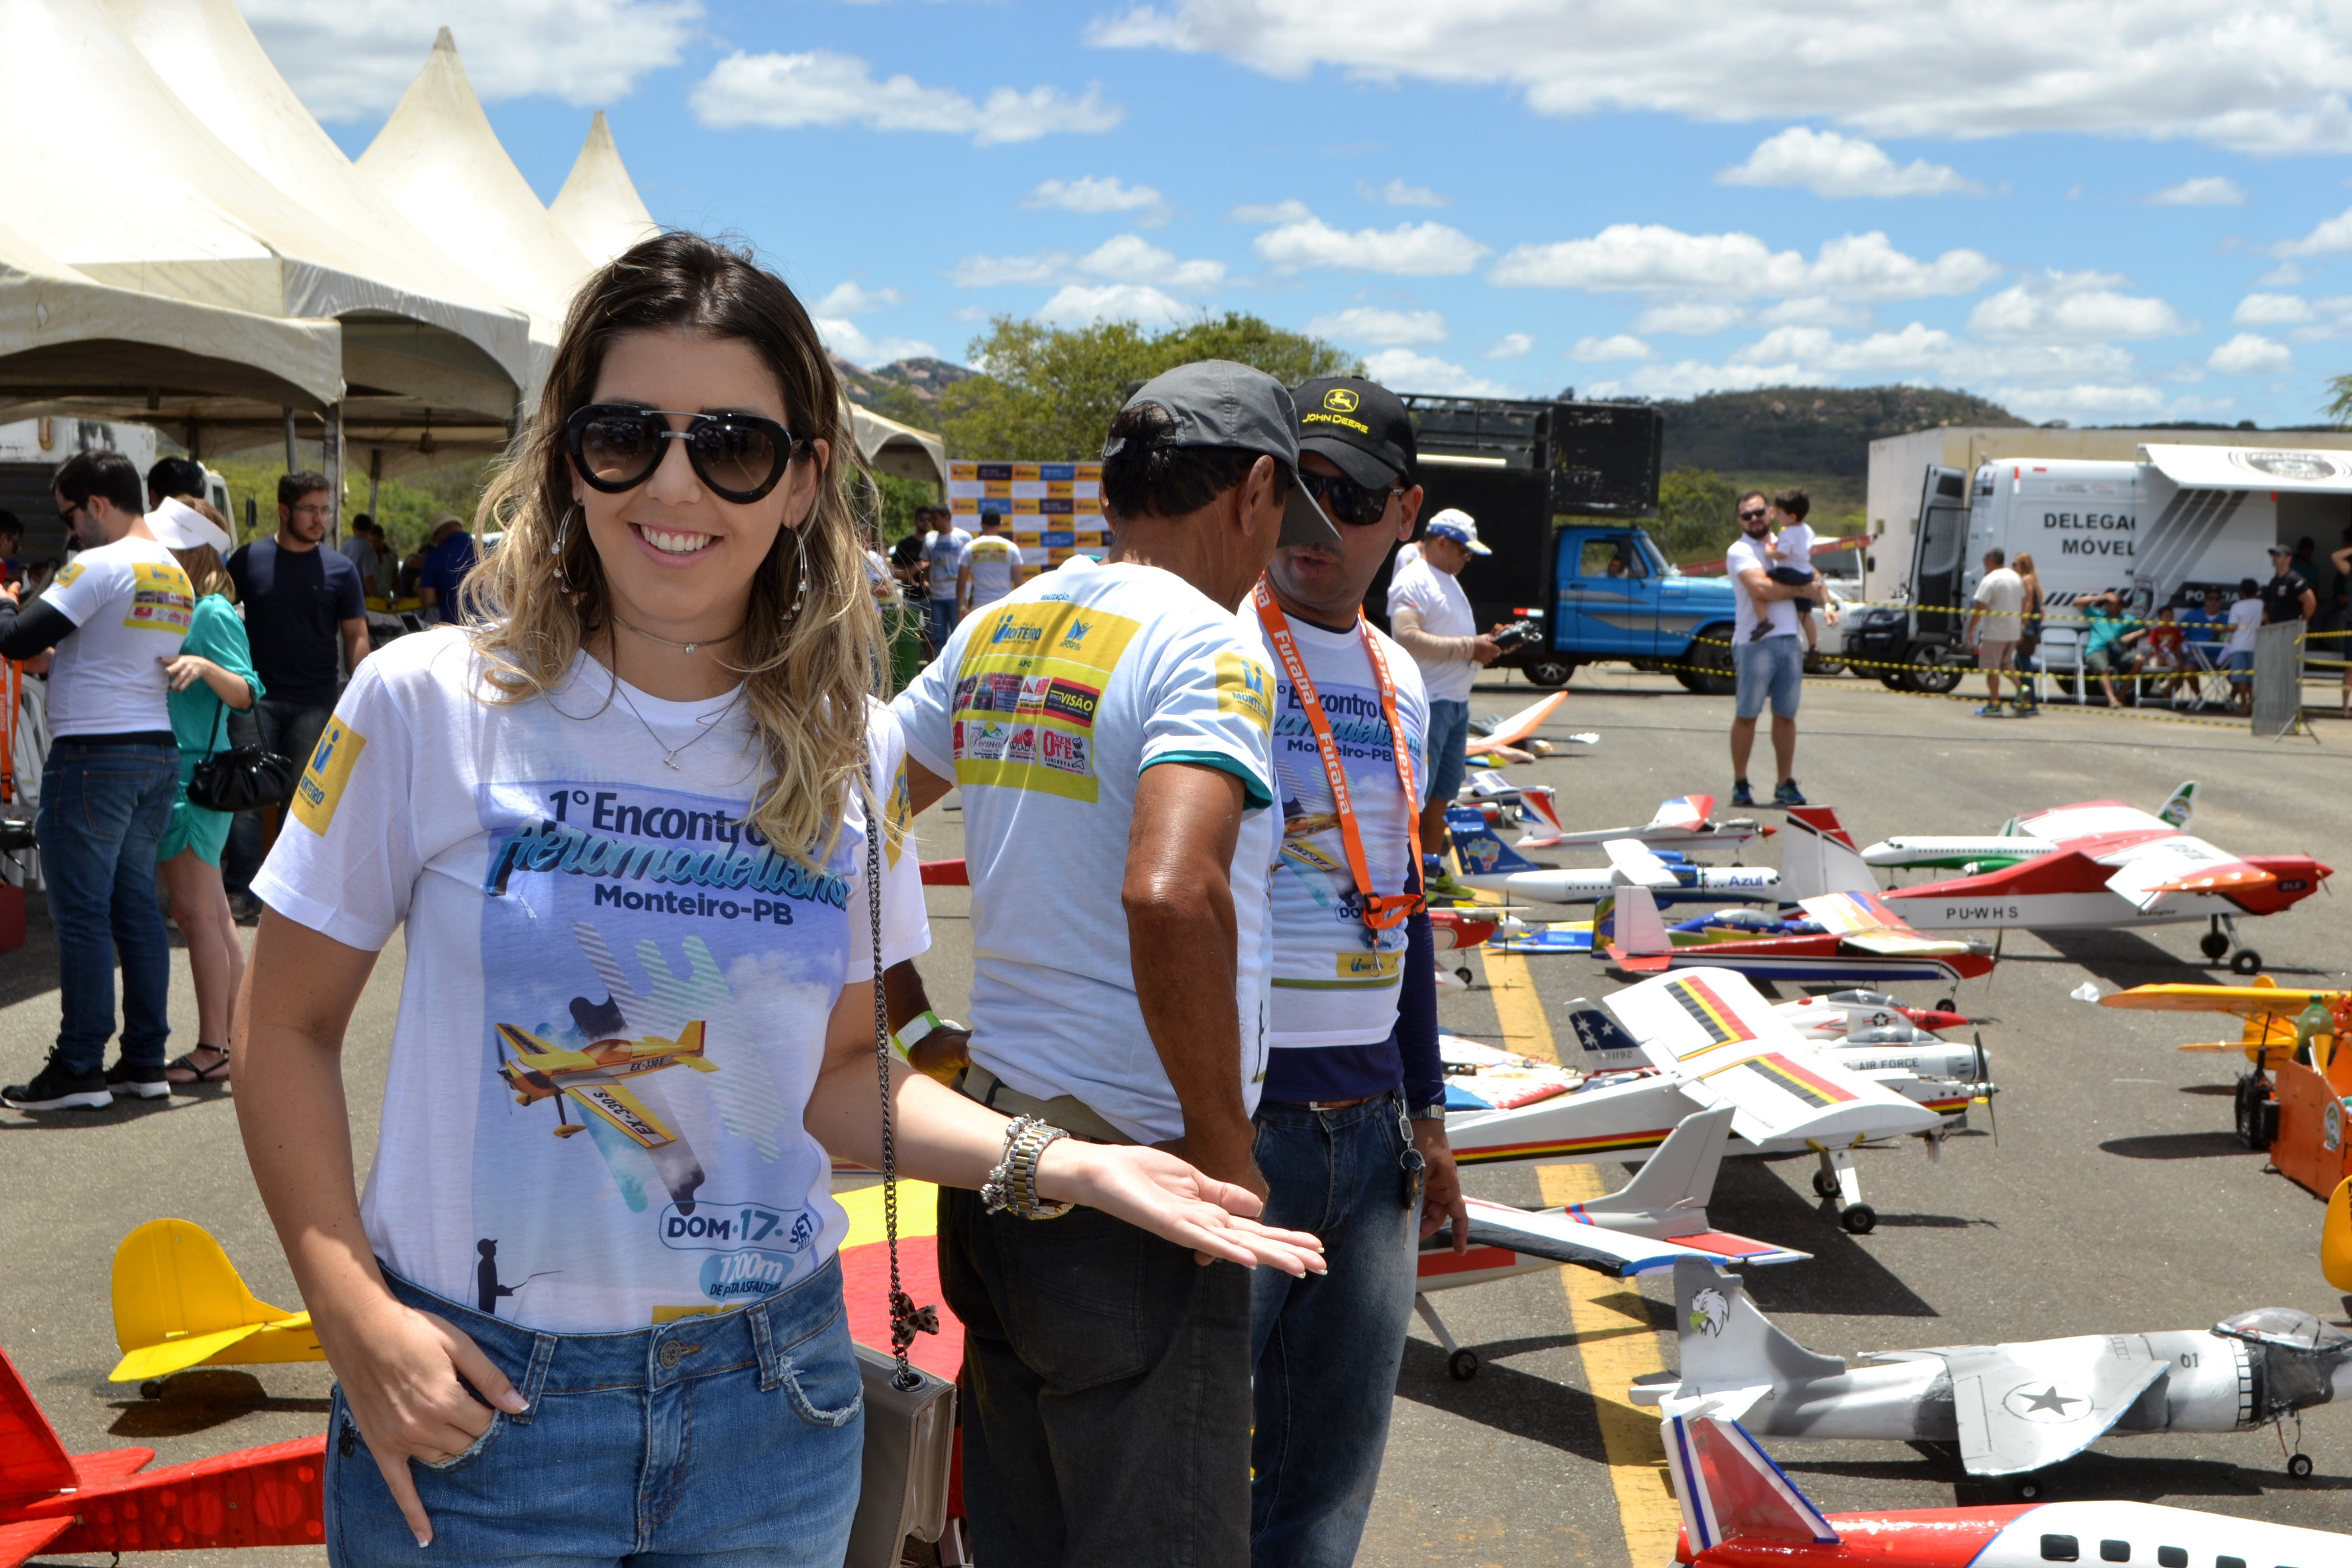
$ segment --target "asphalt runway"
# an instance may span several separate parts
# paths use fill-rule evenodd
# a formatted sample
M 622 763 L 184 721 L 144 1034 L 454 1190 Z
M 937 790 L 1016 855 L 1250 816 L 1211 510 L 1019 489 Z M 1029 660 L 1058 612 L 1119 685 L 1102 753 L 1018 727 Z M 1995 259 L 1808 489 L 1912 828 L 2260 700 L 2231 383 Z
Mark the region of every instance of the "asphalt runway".
M 2320 1205 L 2228 1136 L 2234 1057 L 2179 1053 L 2177 1044 L 2235 1033 L 2229 1019 L 2099 1009 L 2069 997 L 2075 986 L 2227 978 L 2197 956 L 2198 924 L 2135 932 L 2010 933 L 1995 973 L 1958 989 L 1962 1010 L 2000 1019 L 1984 1031 L 2000 1094 L 1997 1142 L 1982 1116 L 1932 1164 L 1916 1143 L 1860 1155 L 1864 1194 L 1882 1216 L 1873 1235 L 1847 1237 L 1810 1191 L 1811 1160 L 1727 1162 L 1710 1213 L 1717 1226 L 1813 1252 L 1813 1260 L 1751 1272 L 1752 1299 L 1802 1343 L 1832 1353 L 2201 1326 L 2253 1306 L 2292 1305 L 2342 1323 L 2346 1306 L 2318 1275 Z M 1360 1561 L 1368 1565 L 1577 1563 L 1662 1568 L 1672 1528 L 1651 1415 L 1624 1404 L 1629 1376 L 1675 1363 L 1670 1282 L 1631 1284 L 1561 1270 L 1443 1294 L 1448 1327 L 1485 1362 L 1474 1381 L 1452 1381 L 1433 1338 L 1416 1322 L 1397 1391 L 1393 1436 Z M 40 1118 L 0 1110 L 0 1339 L 73 1450 L 149 1445 L 168 1463 L 321 1430 L 329 1384 L 323 1365 L 207 1372 L 154 1403 L 103 1381 L 116 1356 L 107 1301 L 113 1246 L 137 1222 L 172 1214 L 211 1229 L 265 1300 L 299 1305 L 249 1181 L 226 1093 L 148 1109 Z M 1963 702 L 1905 696 L 1847 679 L 1808 683 L 1797 777 L 1864 842 L 1896 832 L 1992 832 L 2014 812 L 2106 796 L 2154 808 L 2185 778 L 2201 784 L 2195 832 L 2241 853 L 2307 851 L 2341 866 L 2352 856 L 2340 802 L 2347 728 L 2323 721 L 2321 740 L 2255 741 L 2242 727 L 2053 710 L 2034 721 L 1979 720 Z M 1731 704 L 1614 668 L 1580 671 L 1548 733 L 1599 731 L 1598 747 L 1569 745 L 1516 775 L 1555 785 L 1570 827 L 1639 823 L 1672 795 L 1729 792 L 1724 735 Z M 2110 1439 L 2053 1474 L 2053 1496 L 2131 1498 L 2324 1528 L 2352 1529 L 2352 1412 L 2314 1411 L 2300 1438 L 2317 1471 L 2293 1481 L 2273 1432 Z M 1956 1461 L 1891 1443 L 1769 1441 L 1775 1458 L 1825 1511 L 2010 1500 L 2007 1488 L 1968 1481 Z M 1446 1028 L 1526 1049 L 1565 1019 L 1565 1004 L 1622 984 L 1587 957 L 1539 955 L 1472 963 L 1480 984 L 1440 1002 Z M 2241 931 L 2284 984 L 2342 985 L 2352 944 L 2352 907 L 2324 895 Z M 58 1022 L 38 946 L 0 959 L 0 1073 L 17 1080 L 36 1068 Z M 388 949 L 355 1019 L 346 1067 L 361 1160 L 368 1158 L 401 961 Z M 1478 1169 L 1467 1180 L 1475 1194 L 1530 1205 L 1613 1189 L 1626 1172 L 1616 1165 Z M 931 889 L 933 950 L 922 967 L 941 1013 L 961 1015 L 971 975 L 963 890 Z M 918 824 L 927 859 L 962 853 L 953 795 Z M 1505 713 L 1536 695 L 1517 680 L 1480 687 L 1474 712 Z M 182 968 L 173 1016 L 194 1016 Z

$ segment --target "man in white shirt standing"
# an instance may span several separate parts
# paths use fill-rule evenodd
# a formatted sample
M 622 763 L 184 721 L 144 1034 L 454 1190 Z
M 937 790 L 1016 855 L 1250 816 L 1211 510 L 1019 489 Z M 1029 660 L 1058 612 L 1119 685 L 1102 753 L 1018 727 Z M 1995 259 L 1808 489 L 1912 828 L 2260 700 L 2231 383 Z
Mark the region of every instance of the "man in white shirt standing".
M 29 1082 L 0 1089 L 0 1101 L 18 1110 L 103 1109 L 117 1096 L 164 1098 L 170 947 L 154 891 L 157 846 L 167 826 L 178 781 L 178 757 L 167 706 L 165 666 L 178 656 L 194 608 L 188 575 L 146 525 L 142 481 L 135 466 L 117 452 L 80 453 L 59 467 L 54 483 L 60 518 L 81 550 L 42 596 L 20 613 L 15 588 L 0 589 L 0 658 L 26 659 L 55 647 L 47 709 L 54 738 L 43 772 L 37 829 L 59 948 L 61 1024 L 49 1060 Z M 123 978 L 121 1059 L 103 1071 L 103 1050 L 115 1025 L 113 977 L 118 955 Z
M 1491 637 L 1477 633 L 1469 602 L 1456 577 L 1474 556 L 1492 553 L 1478 539 L 1475 519 L 1458 509 L 1446 509 L 1428 520 L 1419 558 L 1396 569 L 1387 592 L 1391 637 L 1412 657 L 1427 692 L 1430 712 L 1428 744 L 1432 779 L 1419 826 L 1424 855 L 1442 860 L 1452 846 L 1444 814 L 1454 800 L 1465 772 L 1470 697 L 1477 669 L 1493 662 L 1501 650 Z
M 1265 1194 L 1251 1119 L 1266 1064 L 1269 867 L 1278 846 L 1270 752 L 1275 679 L 1234 617 L 1277 544 L 1332 540 L 1335 531 L 1299 487 L 1296 413 L 1287 392 L 1264 373 L 1226 361 L 1172 369 L 1140 387 L 1110 426 L 1101 484 L 1117 540 L 1105 562 L 1077 556 L 965 620 L 942 653 L 892 704 L 905 725 L 914 810 L 959 789 L 971 892 L 972 1020 L 961 1091 L 999 1110 L 1097 1142 L 1148 1143 L 1178 1153 L 1208 1176 Z M 1251 1272 L 1194 1255 L 1091 1208 L 1034 1224 L 978 1194 L 942 1189 L 938 1236 L 941 1295 L 965 1325 L 964 1493 L 978 1561 L 1041 1565 L 1115 1563 L 1146 1568 L 1245 1568 L 1250 1557 Z
M 2021 575 L 2006 566 L 2004 551 L 1994 547 L 1983 555 L 1985 573 L 1974 593 L 1965 634 L 1968 645 L 1976 651 L 1979 667 L 1987 674 L 1989 702 L 1976 710 L 1978 716 L 2001 716 L 2000 671 L 2013 668 L 2013 656 L 2021 633 L 2025 587 Z M 2031 710 L 2023 700 L 2023 687 L 2021 679 L 2015 711 L 2022 717 Z
M 1005 531 L 1007 513 L 989 512 L 982 515 L 982 534 L 967 542 L 961 552 L 956 582 L 960 619 L 1006 597 L 1013 589 L 1022 560 L 1021 547 Z
M 1758 720 L 1769 700 L 1773 715 L 1771 735 L 1778 778 L 1771 804 L 1783 807 L 1807 804 L 1792 776 L 1804 652 L 1795 602 L 1820 598 L 1818 581 L 1802 586 L 1773 581 L 1769 549 L 1771 508 L 1763 491 L 1748 491 L 1738 500 L 1738 516 L 1743 536 L 1727 552 L 1727 570 L 1735 586 L 1736 611 L 1733 654 L 1737 679 L 1736 713 L 1729 734 L 1735 779 L 1731 804 L 1747 808 L 1756 804 L 1747 773 Z

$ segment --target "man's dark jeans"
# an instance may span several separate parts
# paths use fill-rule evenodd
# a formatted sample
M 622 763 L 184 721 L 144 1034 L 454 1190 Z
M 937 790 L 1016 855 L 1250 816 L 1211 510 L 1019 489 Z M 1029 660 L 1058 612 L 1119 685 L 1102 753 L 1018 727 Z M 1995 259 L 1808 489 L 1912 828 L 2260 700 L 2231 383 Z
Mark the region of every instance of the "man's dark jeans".
M 231 743 L 244 743 L 255 740 L 271 752 L 294 760 L 299 773 L 307 764 L 331 714 L 331 707 L 280 703 L 264 697 L 254 704 L 247 731 L 237 715 L 231 716 Z M 223 853 L 224 883 L 227 892 L 246 894 L 268 850 L 266 812 L 257 810 L 236 813 Z
M 1416 1283 L 1418 1209 L 1405 1207 L 1402 1155 L 1412 1144 L 1401 1093 L 1391 1092 L 1353 1107 L 1320 1111 L 1297 1104 L 1263 1102 L 1256 1112 L 1255 1159 L 1271 1189 L 1264 1223 L 1318 1235 L 1324 1243 L 1328 1273 L 1299 1279 L 1263 1266 L 1253 1276 L 1255 1426 L 1253 1449 L 1253 1562 L 1255 1568 L 1345 1568 L 1355 1560 L 1380 1472 Z
M 1090 1208 L 1042 1222 L 987 1213 L 978 1193 L 941 1189 L 938 1258 L 943 1298 L 965 1326 L 964 1495 L 976 1561 L 1034 1567 L 1244 1568 L 1249 1560 L 1250 1272 L 1230 1262 L 1199 1266 L 1191 1252 Z
M 171 949 L 155 893 L 157 846 L 169 823 L 177 784 L 179 752 L 170 744 L 91 744 L 68 738 L 54 742 L 43 771 L 37 826 L 49 908 L 60 948 L 61 1024 L 55 1056 L 65 1069 L 83 1076 L 102 1070 L 104 1047 L 115 1029 L 114 971 L 118 953 L 123 975 L 122 1058 L 128 1064 L 160 1068 L 165 1058 Z

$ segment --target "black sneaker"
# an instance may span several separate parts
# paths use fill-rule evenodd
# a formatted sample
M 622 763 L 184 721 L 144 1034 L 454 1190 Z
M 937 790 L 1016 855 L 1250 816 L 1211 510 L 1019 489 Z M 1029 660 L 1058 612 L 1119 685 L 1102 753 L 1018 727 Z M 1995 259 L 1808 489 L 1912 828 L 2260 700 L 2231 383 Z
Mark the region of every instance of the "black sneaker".
M 147 1099 L 168 1098 L 171 1089 L 163 1066 L 134 1066 L 125 1061 L 120 1061 L 104 1072 L 104 1079 L 113 1097 Z
M 100 1072 L 75 1074 L 62 1068 L 52 1058 L 29 1083 L 0 1087 L 0 1104 L 23 1110 L 50 1110 L 68 1109 L 109 1109 L 114 1100 L 106 1075 Z
M 1736 780 L 1729 803 L 1736 807 L 1754 807 L 1755 802 L 1751 787 L 1748 779 Z

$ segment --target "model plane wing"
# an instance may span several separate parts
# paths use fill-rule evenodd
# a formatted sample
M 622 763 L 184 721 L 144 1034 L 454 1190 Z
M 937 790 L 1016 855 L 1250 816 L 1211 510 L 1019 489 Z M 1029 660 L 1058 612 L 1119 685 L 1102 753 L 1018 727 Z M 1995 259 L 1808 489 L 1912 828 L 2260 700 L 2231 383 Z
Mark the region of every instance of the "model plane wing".
M 1474 756 L 1486 754 L 1500 747 L 1508 747 L 1532 734 L 1566 700 L 1567 692 L 1556 692 L 1498 721 L 1492 732 L 1483 736 L 1471 735 L 1465 742 L 1465 754 Z
M 676 1142 L 676 1134 L 634 1094 L 611 1081 L 563 1084 L 562 1091 L 644 1149 L 655 1150 Z
M 2315 998 L 2329 1005 L 2345 994 L 2340 992 L 2280 988 L 2264 977 L 2247 986 L 2231 986 L 2175 984 L 2142 985 L 2099 998 L 2101 1005 L 2130 1010 L 2217 1012 L 2241 1016 L 2262 1014 L 2291 1016 L 2302 1013 Z
M 2178 835 L 2138 844 L 2097 858 L 2102 864 L 2119 868 L 2106 880 L 2106 887 L 2141 910 L 2154 909 L 2168 893 L 2244 891 L 2277 881 L 2277 876 L 2192 836 Z
M 1663 801 L 1647 827 L 1697 829 L 1706 822 L 1715 804 L 1713 796 L 1685 796 Z
M 1467 1199 L 1470 1244 L 1591 1268 L 1622 1279 L 1671 1267 L 1680 1258 L 1693 1258 L 1712 1263 L 1792 1261 L 1796 1256 L 1735 1237 L 1720 1237 L 1726 1243 L 1759 1248 L 1753 1253 L 1696 1244 L 1690 1237 L 1676 1241 L 1651 1239 L 1576 1219 L 1561 1210 L 1530 1212 L 1478 1199 Z
M 77 1521 L 70 1515 L 61 1518 L 33 1520 L 0 1525 L 0 1568 L 16 1568 L 76 1525 Z
M 2084 1336 L 2075 1338 L 1951 1351 L 1944 1358 L 1950 1372 L 1963 1463 L 1972 1475 L 2010 1475 L 2042 1469 L 2077 1454 L 2105 1433 L 2148 1387 L 2168 1373 L 2171 1363 L 2152 1356 L 2139 1336 Z
M 2168 834 L 2179 831 L 2174 825 L 2121 801 L 2097 801 L 2067 805 L 2017 819 L 2017 830 L 2023 837 L 2063 844 L 2124 834 L 2145 833 Z
M 1678 886 L 1677 879 L 1664 861 L 1636 840 L 1630 838 L 1616 838 L 1605 841 L 1602 847 L 1619 879 L 1625 882 L 1653 889 L 1673 889 Z
M 1678 1081 L 1686 1095 L 1705 1105 L 1734 1108 L 1733 1131 L 1754 1144 L 1788 1137 L 1828 1141 L 1926 1131 L 1940 1121 L 1936 1112 L 1839 1065 L 1795 1033 L 1740 973 L 1721 968 L 1700 966 L 1659 976 L 1609 996 L 1607 1005 L 1642 1044 L 1651 1061 Z

